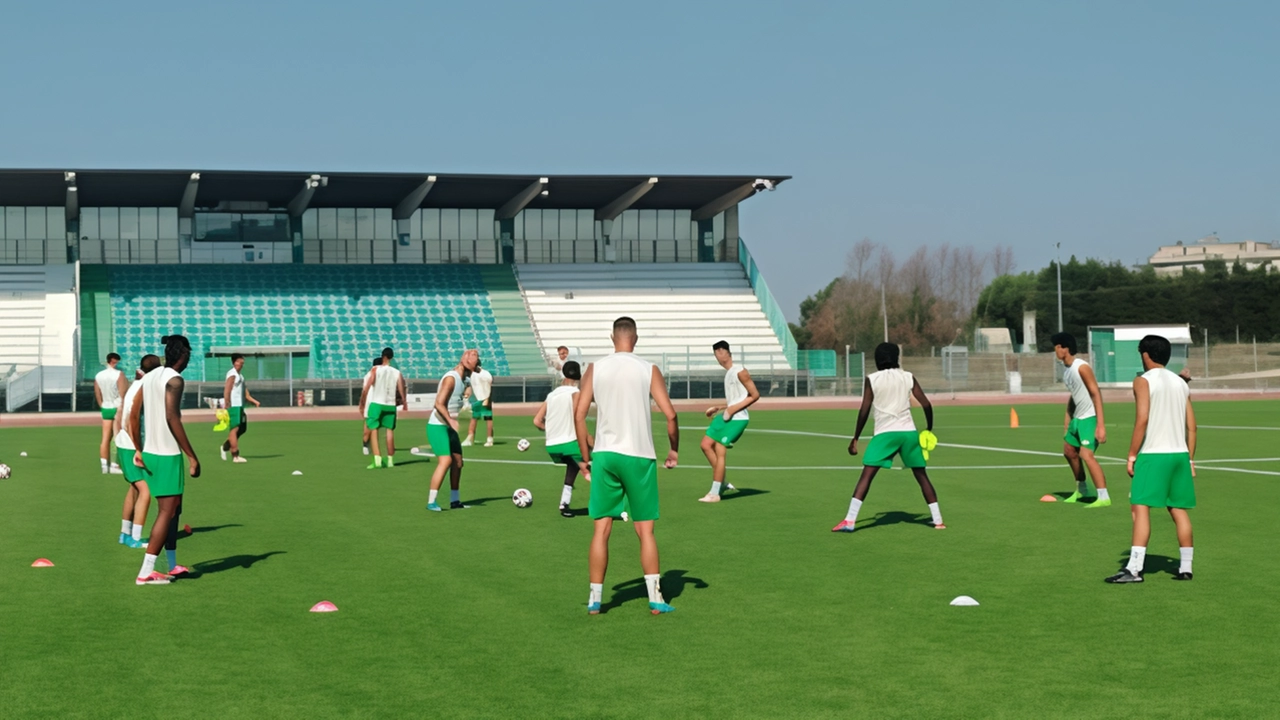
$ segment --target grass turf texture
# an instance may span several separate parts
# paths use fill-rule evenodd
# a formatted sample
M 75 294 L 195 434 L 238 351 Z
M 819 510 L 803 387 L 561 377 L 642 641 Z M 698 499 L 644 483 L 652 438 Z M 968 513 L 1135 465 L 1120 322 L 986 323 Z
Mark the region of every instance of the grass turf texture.
M 430 462 L 401 451 L 394 470 L 365 471 L 354 422 L 259 422 L 243 444 L 249 465 L 220 463 L 208 424 L 188 426 L 205 463 L 205 476 L 189 481 L 184 521 L 197 531 L 179 542 L 179 561 L 200 574 L 167 587 L 134 587 L 142 552 L 115 544 L 124 481 L 97 473 L 97 428 L 0 429 L 0 460 L 14 467 L 14 478 L 0 483 L 0 588 L 0 707 L 5 717 L 72 717 L 605 716 L 1258 717 L 1273 713 L 1280 648 L 1273 593 L 1280 584 L 1274 510 L 1280 503 L 1280 476 L 1200 470 L 1195 581 L 1169 582 L 1177 553 L 1172 523 L 1156 514 L 1145 585 L 1116 587 L 1100 582 L 1127 557 L 1130 526 L 1123 466 L 1105 464 L 1115 505 L 1107 510 L 1038 502 L 1040 495 L 1074 489 L 1064 462 L 1053 457 L 946 447 L 948 443 L 1055 452 L 1061 448 L 1061 406 L 1019 407 L 1023 428 L 1010 430 L 1007 407 L 939 407 L 933 476 L 949 530 L 935 531 L 908 472 L 881 471 L 852 536 L 828 532 L 844 515 L 859 463 L 845 454 L 846 440 L 761 430 L 845 434 L 853 429 L 853 411 L 755 412 L 750 429 L 729 455 L 731 467 L 848 466 L 850 470 L 730 470 L 730 480 L 745 491 L 715 506 L 696 502 L 711 482 L 695 428 L 683 432 L 682 470 L 660 471 L 663 519 L 658 524 L 666 593 L 678 612 L 657 619 L 648 614 L 634 534 L 628 524 L 616 524 L 603 616 L 586 615 L 588 518 L 563 519 L 555 512 L 562 475 L 559 467 L 474 462 L 466 467 L 462 494 L 475 508 L 437 514 L 424 511 Z M 1205 429 L 1198 460 L 1275 457 L 1280 432 Z M 528 418 L 498 418 L 499 446 L 466 449 L 471 458 L 531 461 L 546 457 Z M 1275 402 L 1200 402 L 1201 425 L 1278 426 Z M 1125 457 L 1133 405 L 1112 404 L 1103 456 Z M 401 446 L 423 441 L 423 422 L 401 423 Z M 522 485 L 534 491 L 534 507 L 517 510 L 508 499 Z M 941 469 L 977 465 L 1047 465 L 1053 467 L 997 470 Z M 1276 474 L 1280 461 L 1222 465 Z M 337 603 L 338 614 L 307 613 L 321 599 Z M 948 607 L 962 593 L 979 599 L 979 608 Z M 521 434 L 536 440 L 529 454 L 515 451 Z M 36 557 L 49 557 L 57 568 L 30 569 Z M 586 507 L 585 482 L 573 506 Z M 706 423 L 686 413 L 684 426 Z

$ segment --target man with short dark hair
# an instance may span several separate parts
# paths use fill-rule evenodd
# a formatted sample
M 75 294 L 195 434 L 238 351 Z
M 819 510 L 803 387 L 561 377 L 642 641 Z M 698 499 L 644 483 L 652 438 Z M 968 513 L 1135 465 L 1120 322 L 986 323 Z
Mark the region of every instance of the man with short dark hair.
M 396 408 L 398 399 L 402 402 L 404 410 L 408 412 L 407 388 L 402 373 L 392 365 L 394 350 L 388 346 L 381 352 L 381 364 L 375 367 L 366 378 L 361 400 L 367 397 L 366 426 L 370 432 L 373 461 L 366 469 L 394 468 L 394 430 L 397 423 Z M 378 429 L 386 429 L 387 457 L 384 465 L 378 441 Z
M 493 377 L 478 360 L 476 370 L 469 377 L 463 396 L 464 401 L 470 400 L 471 418 L 469 422 L 468 434 L 461 443 L 464 448 L 472 445 L 480 420 L 485 420 L 487 436 L 483 447 L 494 447 L 494 425 L 492 403 L 492 391 Z
M 370 455 L 370 436 L 373 432 L 368 427 L 366 422 L 367 418 L 366 412 L 369 389 L 369 385 L 374 375 L 376 370 L 382 363 L 382 357 L 379 355 L 374 358 L 371 369 L 364 378 L 363 387 L 358 407 L 360 416 L 362 420 L 362 450 L 364 455 Z
M 112 352 L 106 356 L 106 367 L 95 376 L 94 388 L 95 400 L 101 410 L 102 424 L 102 432 L 99 449 L 102 474 L 121 473 L 120 465 L 110 462 L 110 445 L 112 438 L 119 433 L 122 419 L 118 412 L 121 406 L 122 398 L 128 388 L 128 383 L 117 366 L 121 359 L 119 354 Z
M 1085 473 L 1086 466 L 1096 488 L 1096 500 L 1087 506 L 1091 508 L 1107 507 L 1111 505 L 1104 473 L 1095 455 L 1097 446 L 1106 442 L 1107 436 L 1105 427 L 1102 398 L 1093 370 L 1087 362 L 1077 356 L 1077 342 L 1073 335 L 1061 331 L 1050 338 L 1056 357 L 1065 367 L 1064 382 L 1070 394 L 1064 421 L 1064 441 L 1063 452 L 1077 482 L 1076 491 L 1064 501 L 1075 504 L 1089 494 Z
M 553 463 L 565 465 L 564 484 L 558 510 L 563 517 L 574 517 L 569 505 L 582 460 L 573 419 L 579 394 L 578 383 L 581 378 L 580 365 L 574 361 L 567 361 L 561 369 L 564 376 L 560 387 L 555 388 L 541 405 L 533 419 L 534 426 L 546 433 L 546 449 Z M 594 442 L 588 437 L 588 446 Z
M 1188 511 L 1196 505 L 1194 483 L 1197 428 L 1186 379 L 1166 369 L 1171 356 L 1171 345 L 1165 337 L 1149 335 L 1140 340 L 1138 348 L 1145 372 L 1133 381 L 1135 401 L 1135 423 L 1128 457 L 1127 472 L 1133 478 L 1130 493 L 1133 526 L 1131 551 L 1128 563 L 1117 573 L 1105 579 L 1109 583 L 1119 584 L 1144 582 L 1144 562 L 1150 535 L 1150 511 L 1152 507 L 1166 508 L 1174 522 L 1180 550 L 1180 565 L 1172 580 L 1192 580 L 1193 540 L 1192 525 Z
M 224 389 L 223 404 L 228 410 L 230 418 L 229 423 L 230 427 L 228 437 L 221 447 L 221 459 L 226 461 L 229 450 L 235 463 L 246 463 L 246 459 L 240 456 L 239 440 L 247 431 L 247 416 L 244 412 L 244 404 L 246 400 L 257 407 L 261 405 L 247 390 L 242 372 L 245 362 L 243 354 L 234 352 L 231 356 L 232 366 L 227 373 Z
M 129 434 L 126 421 L 134 403 L 142 388 L 142 378 L 161 364 L 160 358 L 152 353 L 142 357 L 135 379 L 124 395 L 120 420 L 125 425 L 115 438 L 122 474 L 129 486 L 125 495 L 122 513 L 122 524 L 119 543 L 135 549 L 146 547 L 141 537 L 149 507 L 151 497 L 144 473 L 135 464 L 133 458 L 138 450 Z
M 726 371 L 724 382 L 726 405 L 709 407 L 705 412 L 706 417 L 714 419 L 706 431 L 701 443 L 701 448 L 713 471 L 713 481 L 710 491 L 698 501 L 710 503 L 720 502 L 722 489 L 726 482 L 726 453 L 740 438 L 747 427 L 749 419 L 748 408 L 756 402 L 760 397 L 748 370 L 740 364 L 735 364 L 728 342 L 721 339 L 713 345 L 713 352 L 718 362 Z M 727 489 L 734 489 L 730 483 Z
M 833 528 L 832 532 L 853 532 L 858 514 L 874 477 L 880 468 L 891 468 L 894 455 L 901 455 L 904 466 L 910 468 L 919 485 L 930 512 L 935 529 L 945 529 L 939 508 L 936 493 L 927 475 L 924 449 L 911 414 L 910 398 L 914 396 L 921 406 L 925 417 L 928 433 L 932 434 L 933 418 L 932 405 L 912 374 L 899 367 L 899 347 L 893 344 L 881 343 L 874 352 L 877 371 L 866 377 L 854 436 L 847 449 L 850 455 L 858 454 L 858 441 L 869 416 L 875 412 L 875 433 L 864 454 L 864 466 L 845 519 Z

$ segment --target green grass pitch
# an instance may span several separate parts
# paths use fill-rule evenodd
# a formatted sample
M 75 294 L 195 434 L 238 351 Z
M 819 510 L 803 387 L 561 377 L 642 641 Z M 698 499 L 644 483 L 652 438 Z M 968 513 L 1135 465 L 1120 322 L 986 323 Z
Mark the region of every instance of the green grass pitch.
M 14 467 L 0 493 L 0 716 L 20 717 L 1242 717 L 1271 716 L 1280 697 L 1280 623 L 1277 618 L 1280 403 L 1201 402 L 1195 581 L 1170 582 L 1178 547 L 1167 515 L 1155 515 L 1145 585 L 1112 587 L 1101 582 L 1127 558 L 1130 525 L 1123 465 L 1105 464 L 1116 505 L 1103 510 L 1037 500 L 1073 487 L 1061 450 L 1061 405 L 1020 406 L 1021 429 L 1008 428 L 1008 406 L 938 408 L 934 478 L 948 530 L 935 531 L 908 472 L 881 472 L 851 536 L 828 532 L 844 515 L 859 463 L 845 453 L 854 411 L 754 411 L 751 427 L 730 457 L 730 480 L 744 491 L 715 506 L 698 503 L 711 478 L 698 449 L 704 418 L 684 413 L 682 467 L 660 473 L 663 518 L 658 525 L 666 594 L 678 611 L 658 618 L 647 612 L 634 536 L 628 524 L 616 525 L 602 616 L 585 614 L 590 519 L 558 516 L 559 467 L 519 463 L 546 458 L 529 418 L 498 417 L 498 447 L 468 449 L 468 463 L 462 489 L 473 509 L 435 514 L 424 511 L 430 464 L 401 450 L 393 470 L 367 471 L 358 449 L 358 421 L 256 423 L 243 442 L 248 465 L 221 464 L 209 423 L 190 424 L 206 473 L 188 484 L 184 518 L 197 532 L 179 543 L 179 560 L 201 574 L 167 587 L 133 586 L 142 553 L 116 544 L 124 481 L 97 473 L 96 428 L 0 429 L 0 460 Z M 1105 457 L 1124 458 L 1132 420 L 1132 405 L 1111 404 Z M 399 431 L 402 446 L 423 442 L 424 421 L 406 421 Z M 508 500 L 517 487 L 531 488 L 536 502 L 522 511 Z M 980 608 L 949 607 L 961 593 L 979 599 Z M 338 613 L 307 613 L 321 599 L 336 603 Z M 536 440 L 530 453 L 516 452 L 521 435 Z M 29 568 L 39 556 L 54 560 L 55 569 Z M 586 507 L 585 482 L 573 505 Z

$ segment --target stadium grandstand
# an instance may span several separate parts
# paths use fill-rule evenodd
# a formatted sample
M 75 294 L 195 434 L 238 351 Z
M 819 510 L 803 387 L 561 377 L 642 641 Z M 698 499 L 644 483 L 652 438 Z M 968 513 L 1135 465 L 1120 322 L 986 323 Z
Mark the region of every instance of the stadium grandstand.
M 567 346 L 576 358 L 589 361 L 609 351 L 611 320 L 624 313 L 636 317 L 643 335 L 639 351 L 672 373 L 715 375 L 718 368 L 709 346 L 724 338 L 753 370 L 796 373 L 804 364 L 783 315 L 741 238 L 738 204 L 789 179 L 783 176 L 553 176 L 199 171 L 0 170 L 0 372 L 8 410 L 52 402 L 56 409 L 72 409 L 91 392 L 90 381 L 108 352 L 119 352 L 128 364 L 156 349 L 162 334 L 185 333 L 195 350 L 187 381 L 219 384 L 235 351 L 249 356 L 248 377 L 285 383 L 292 404 L 294 389 L 360 379 L 381 347 L 393 346 L 405 376 L 432 385 L 466 347 L 476 347 L 494 375 L 549 386 L 559 346 Z M 350 392 L 337 394 L 328 404 L 349 400 Z

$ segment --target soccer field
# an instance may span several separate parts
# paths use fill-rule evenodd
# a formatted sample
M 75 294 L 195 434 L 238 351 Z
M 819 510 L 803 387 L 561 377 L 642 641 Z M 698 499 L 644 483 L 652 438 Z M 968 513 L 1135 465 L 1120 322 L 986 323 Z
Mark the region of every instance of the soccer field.
M 189 424 L 205 474 L 188 482 L 184 521 L 196 531 L 179 542 L 178 559 L 199 574 L 163 588 L 133 585 L 143 552 L 116 544 L 124 480 L 97 474 L 97 428 L 0 429 L 0 459 L 14 468 L 0 489 L 0 717 L 820 717 L 1271 717 L 1280 698 L 1276 508 L 1280 506 L 1280 402 L 1204 402 L 1196 403 L 1199 424 L 1195 580 L 1171 583 L 1178 548 L 1168 516 L 1153 512 L 1153 533 L 1143 585 L 1113 586 L 1101 582 L 1128 557 L 1130 524 L 1124 459 L 1132 424 L 1132 404 L 1108 404 L 1110 441 L 1101 451 L 1115 505 L 1101 510 L 1038 500 L 1074 488 L 1061 451 L 1062 405 L 1019 406 L 1022 428 L 1008 428 L 1008 406 L 938 408 L 932 475 L 948 530 L 935 531 L 909 472 L 882 471 L 872 488 L 854 534 L 830 533 L 846 509 L 861 461 L 845 452 L 854 411 L 753 411 L 750 430 L 729 454 L 730 480 L 742 490 L 716 506 L 695 502 L 710 485 L 710 471 L 697 448 L 705 418 L 685 412 L 681 467 L 660 473 L 663 588 L 676 613 L 655 618 L 648 611 L 633 532 L 616 524 L 603 615 L 586 615 L 589 518 L 563 519 L 555 509 L 563 471 L 549 464 L 529 417 L 498 417 L 499 446 L 468 448 L 462 495 L 474 508 L 437 514 L 424 511 L 431 461 L 401 450 L 395 469 L 368 471 L 358 448 L 359 421 L 256 423 L 243 442 L 247 465 L 220 463 L 210 424 Z M 401 422 L 400 443 L 424 443 L 424 420 Z M 518 510 L 508 499 L 518 486 L 533 490 L 534 506 Z M 307 613 L 321 599 L 336 603 L 338 613 Z M 980 607 L 950 607 L 962 593 L 978 599 Z M 586 508 L 587 484 L 581 481 L 573 506 Z M 536 441 L 528 454 L 514 447 L 521 436 Z M 53 560 L 54 569 L 28 567 L 39 556 Z

